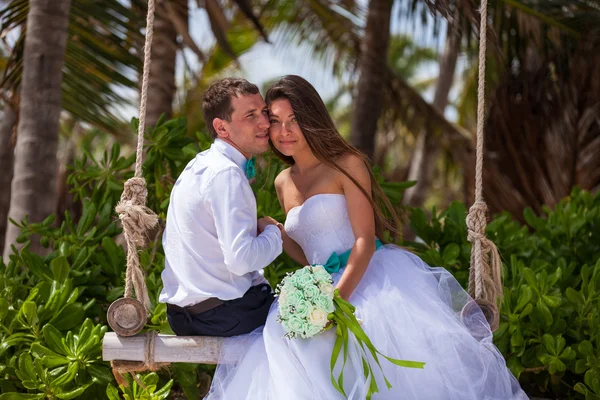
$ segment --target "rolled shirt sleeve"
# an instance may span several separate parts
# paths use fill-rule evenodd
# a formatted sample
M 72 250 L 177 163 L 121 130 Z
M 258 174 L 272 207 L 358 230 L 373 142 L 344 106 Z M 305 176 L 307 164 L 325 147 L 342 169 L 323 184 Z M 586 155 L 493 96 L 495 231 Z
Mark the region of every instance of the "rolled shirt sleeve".
M 232 167 L 219 172 L 205 188 L 206 194 L 205 198 L 214 218 L 218 240 L 224 255 L 225 264 L 231 273 L 240 276 L 250 272 L 257 271 L 267 266 L 278 256 L 282 253 L 282 239 L 280 229 L 273 225 L 268 225 L 261 234 L 257 236 L 257 218 L 256 201 L 250 185 L 241 170 Z

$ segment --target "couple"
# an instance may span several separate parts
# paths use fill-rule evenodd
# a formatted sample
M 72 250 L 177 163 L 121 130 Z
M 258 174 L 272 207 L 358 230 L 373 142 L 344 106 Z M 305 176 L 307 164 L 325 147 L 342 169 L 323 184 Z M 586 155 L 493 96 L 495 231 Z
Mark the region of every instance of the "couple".
M 187 166 L 173 188 L 163 240 L 166 258 L 160 301 L 167 303 L 169 324 L 177 335 L 227 336 L 207 399 L 216 400 L 331 400 L 344 398 L 330 382 L 330 360 L 335 340 L 335 328 L 308 339 L 285 339 L 283 327 L 276 320 L 278 309 L 272 291 L 261 273 L 283 250 L 301 265 L 326 263 L 332 254 L 350 252 L 347 262 L 331 275 L 341 296 L 352 303 L 366 333 L 382 353 L 393 358 L 427 362 L 424 369 L 401 368 L 382 360 L 383 371 L 393 387 L 388 391 L 381 375 L 376 375 L 380 390 L 372 399 L 457 400 L 502 400 L 527 398 L 492 341 L 492 334 L 482 312 L 476 312 L 467 319 L 460 317 L 460 310 L 471 299 L 447 270 L 430 267 L 414 255 L 393 245 L 381 245 L 382 231 L 391 226 L 383 213 L 396 214 L 371 172 L 366 158 L 339 135 L 317 91 L 299 76 L 286 76 L 269 89 L 264 100 L 256 86 L 241 79 L 223 79 L 213 84 L 204 94 L 202 106 L 207 127 L 215 140 L 210 149 L 197 155 Z M 289 166 L 274 180 L 279 200 L 287 215 L 284 226 L 270 217 L 257 218 L 256 201 L 248 181 L 253 171 L 253 157 L 268 150 L 269 146 Z M 361 352 L 351 334 L 343 385 L 349 399 L 364 400 L 369 386 L 362 373 Z

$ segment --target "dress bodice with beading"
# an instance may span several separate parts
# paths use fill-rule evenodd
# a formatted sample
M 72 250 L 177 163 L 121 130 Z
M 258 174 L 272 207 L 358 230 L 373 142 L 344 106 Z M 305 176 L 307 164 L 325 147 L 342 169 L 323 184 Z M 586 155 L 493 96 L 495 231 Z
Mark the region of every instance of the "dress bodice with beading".
M 324 264 L 333 252 L 342 253 L 353 247 L 355 240 L 348 214 L 348 210 L 345 195 L 341 194 L 318 194 L 308 198 L 303 204 L 289 210 L 285 223 L 285 228 L 289 236 L 300 245 L 309 262 L 313 264 Z

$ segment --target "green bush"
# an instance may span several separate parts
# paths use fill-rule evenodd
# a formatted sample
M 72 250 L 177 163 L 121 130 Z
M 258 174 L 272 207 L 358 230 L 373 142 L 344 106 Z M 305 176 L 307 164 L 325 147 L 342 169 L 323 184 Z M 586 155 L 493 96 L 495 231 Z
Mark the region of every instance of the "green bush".
M 545 208 L 545 215 L 537 218 L 530 209 L 524 212 L 528 226 L 522 226 L 507 214 L 498 215 L 488 226 L 486 235 L 497 244 L 503 260 L 503 275 L 504 295 L 501 307 L 501 323 L 495 334 L 495 343 L 506 357 L 508 365 L 529 394 L 575 399 L 579 392 L 588 400 L 600 398 L 600 194 L 595 195 L 577 189 L 552 210 Z M 466 239 L 466 208 L 460 203 L 453 203 L 447 211 L 427 218 L 423 210 L 414 210 L 411 217 L 411 226 L 424 243 L 406 243 L 430 265 L 443 266 L 450 270 L 465 287 L 468 279 L 470 244 Z
M 59 227 L 54 225 L 54 215 L 34 225 L 26 220 L 19 224 L 21 231 L 18 241 L 26 244 L 20 252 L 14 249 L 10 259 L 0 263 L 0 399 L 71 399 L 82 395 L 97 399 L 114 398 L 116 388 L 109 364 L 101 360 L 101 344 L 106 327 L 106 312 L 110 303 L 123 295 L 126 260 L 124 248 L 117 244 L 121 230 L 113 211 L 123 190 L 123 183 L 132 176 L 134 156 L 122 157 L 119 143 L 115 144 L 96 159 L 89 148 L 84 149 L 82 156 L 75 161 L 67 183 L 83 207 L 79 221 L 73 221 L 68 211 Z M 185 120 L 175 119 L 161 122 L 147 134 L 144 173 L 149 191 L 148 205 L 164 218 L 172 185 L 185 165 L 208 141 L 203 135 L 195 139 L 186 137 Z M 161 288 L 160 274 L 164 260 L 158 233 L 139 255 L 147 276 L 149 293 L 155 307 L 151 311 L 149 327 L 169 332 L 164 305 L 158 305 L 156 300 Z M 124 391 L 124 397 L 140 399 L 162 398 L 170 392 L 169 376 L 162 376 L 161 389 L 155 392 L 149 388 L 157 386 L 158 375 L 150 374 L 142 379 L 153 381 L 145 390 L 137 390 L 135 384 Z M 182 383 L 178 386 L 190 397 L 200 397 L 195 379 L 206 368 L 197 366 L 187 367 L 177 365 L 170 371 Z M 41 257 L 28 251 L 28 243 L 35 234 L 51 251 L 48 256 Z

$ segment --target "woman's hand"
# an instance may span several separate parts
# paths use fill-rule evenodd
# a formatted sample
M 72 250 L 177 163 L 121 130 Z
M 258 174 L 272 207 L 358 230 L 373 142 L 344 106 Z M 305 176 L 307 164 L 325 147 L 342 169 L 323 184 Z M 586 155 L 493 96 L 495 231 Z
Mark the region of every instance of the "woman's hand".
M 351 294 L 351 292 L 347 294 L 343 284 L 341 285 L 336 286 L 336 288 L 338 291 L 339 297 L 346 301 L 349 301 L 349 298 Z
M 278 227 L 282 233 L 282 236 L 284 232 L 283 228 L 283 225 L 276 220 L 269 216 L 264 216 L 266 217 L 259 218 L 257 223 L 258 231 L 259 234 L 263 232 L 267 225 L 274 225 Z

